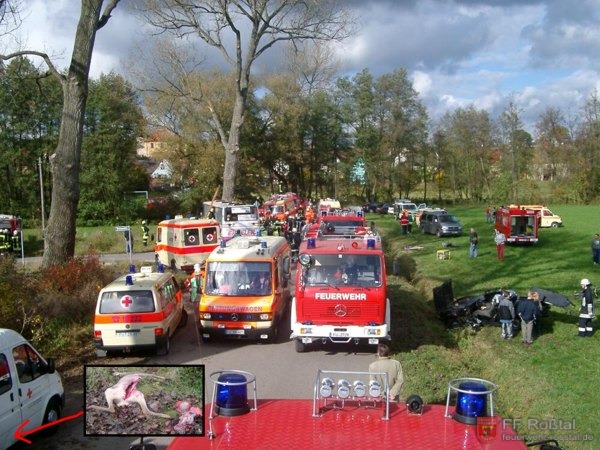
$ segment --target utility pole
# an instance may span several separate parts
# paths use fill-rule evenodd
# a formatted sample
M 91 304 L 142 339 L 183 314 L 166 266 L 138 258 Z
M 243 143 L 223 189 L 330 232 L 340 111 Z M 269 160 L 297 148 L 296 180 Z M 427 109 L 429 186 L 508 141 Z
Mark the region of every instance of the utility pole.
M 44 240 L 45 228 L 45 211 L 44 194 L 43 177 L 42 162 L 42 158 L 38 156 L 39 177 L 40 183 L 41 205 L 41 219 L 42 237 Z

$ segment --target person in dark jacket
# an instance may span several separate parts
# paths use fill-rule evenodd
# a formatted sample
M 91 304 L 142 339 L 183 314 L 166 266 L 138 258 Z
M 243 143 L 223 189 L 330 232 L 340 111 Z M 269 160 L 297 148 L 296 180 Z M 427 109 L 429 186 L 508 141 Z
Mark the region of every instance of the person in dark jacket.
M 598 233 L 597 232 L 591 242 L 592 256 L 593 260 L 593 264 L 596 265 L 600 264 L 600 234 Z
M 515 313 L 514 306 L 512 302 L 509 297 L 510 293 L 505 290 L 501 295 L 497 293 L 498 301 L 498 313 L 502 331 L 501 332 L 501 337 L 504 339 L 513 339 L 513 321 L 515 317 Z
M 592 319 L 594 318 L 594 298 L 591 288 L 591 282 L 586 277 L 580 281 L 582 291 L 581 296 L 582 300 L 579 315 L 579 322 L 578 335 L 581 337 L 591 337 L 593 333 Z
M 522 343 L 529 345 L 533 342 L 532 337 L 533 328 L 535 320 L 538 314 L 539 309 L 535 300 L 540 297 L 536 291 L 529 291 L 528 294 L 527 299 L 519 302 L 517 310 L 521 321 L 522 339 Z

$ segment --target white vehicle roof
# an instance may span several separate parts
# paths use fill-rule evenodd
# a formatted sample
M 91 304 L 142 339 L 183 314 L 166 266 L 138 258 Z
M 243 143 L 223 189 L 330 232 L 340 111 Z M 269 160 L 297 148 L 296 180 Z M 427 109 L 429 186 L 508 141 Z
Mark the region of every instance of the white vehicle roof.
M 13 346 L 17 343 L 26 341 L 26 339 L 16 331 L 10 329 L 0 328 L 0 349 L 7 348 L 5 347 Z

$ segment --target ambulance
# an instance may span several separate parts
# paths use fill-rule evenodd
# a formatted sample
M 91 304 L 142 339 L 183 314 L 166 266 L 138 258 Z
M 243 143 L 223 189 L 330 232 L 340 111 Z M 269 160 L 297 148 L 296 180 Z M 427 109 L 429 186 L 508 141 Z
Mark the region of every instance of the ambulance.
M 21 430 L 21 434 L 29 439 L 28 431 L 60 419 L 65 402 L 64 391 L 60 375 L 56 371 L 53 359 L 44 359 L 30 343 L 16 331 L 0 328 L 0 450 L 6 449 L 18 441 L 14 433 L 23 423 L 28 422 Z M 50 434 L 56 430 L 56 425 L 43 430 L 46 434 Z
M 561 216 L 554 213 L 545 206 L 543 205 L 510 205 L 511 208 L 521 208 L 530 209 L 534 210 L 538 212 L 538 222 L 539 227 L 544 228 L 557 228 L 563 225 Z
M 94 324 L 94 342 L 98 356 L 106 356 L 107 351 L 121 351 L 126 352 L 140 348 L 154 348 L 159 355 L 167 355 L 170 350 L 170 339 L 178 327 L 183 327 L 187 322 L 187 314 L 182 303 L 182 292 L 172 273 L 153 272 L 151 267 L 142 267 L 139 273 L 132 273 L 120 277 L 102 289 L 99 293 L 95 311 Z
M 195 264 L 202 264 L 210 252 L 217 247 L 221 237 L 219 224 L 216 220 L 202 219 L 185 219 L 179 216 L 174 219 L 164 220 L 158 224 L 155 246 L 154 247 L 156 260 L 174 270 L 178 269 L 191 273 Z
M 290 300 L 291 253 L 287 240 L 279 236 L 239 236 L 227 241 L 223 240 L 207 259 L 203 292 L 199 303 L 200 335 L 204 342 L 209 342 L 212 338 L 221 337 L 268 341 L 275 342 Z

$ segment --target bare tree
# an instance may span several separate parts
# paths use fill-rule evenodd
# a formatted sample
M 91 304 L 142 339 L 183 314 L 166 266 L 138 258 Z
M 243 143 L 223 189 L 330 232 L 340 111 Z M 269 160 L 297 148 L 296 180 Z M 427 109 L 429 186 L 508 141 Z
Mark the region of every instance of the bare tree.
M 262 54 L 279 42 L 286 41 L 298 44 L 305 41 L 339 41 L 349 36 L 353 21 L 344 9 L 339 8 L 336 0 L 209 0 L 194 2 L 183 0 L 145 0 L 145 14 L 150 23 L 162 32 L 167 31 L 183 39 L 195 34 L 208 45 L 217 49 L 233 69 L 236 90 L 229 128 L 219 127 L 220 140 L 225 150 L 225 162 L 223 176 L 223 200 L 230 201 L 234 199 L 240 147 L 240 136 L 247 104 L 252 66 Z M 226 44 L 230 38 L 234 39 L 232 45 Z
M 88 92 L 88 78 L 96 32 L 108 22 L 111 13 L 120 0 L 109 0 L 102 12 L 103 0 L 81 0 L 81 11 L 70 65 L 66 73 L 59 72 L 46 53 L 32 50 L 24 50 L 5 55 L 0 55 L 0 59 L 7 60 L 20 56 L 32 56 L 42 58 L 48 68 L 48 74 L 55 77 L 60 81 L 63 92 L 63 107 L 59 139 L 52 161 L 52 173 L 53 179 L 52 200 L 49 219 L 45 234 L 43 265 L 48 266 L 65 262 L 74 255 L 75 243 L 77 206 L 79 199 L 79 178 L 84 116 Z
M 21 22 L 20 10 L 21 6 L 21 0 L 0 0 L 0 36 L 7 34 L 13 31 L 19 27 Z

